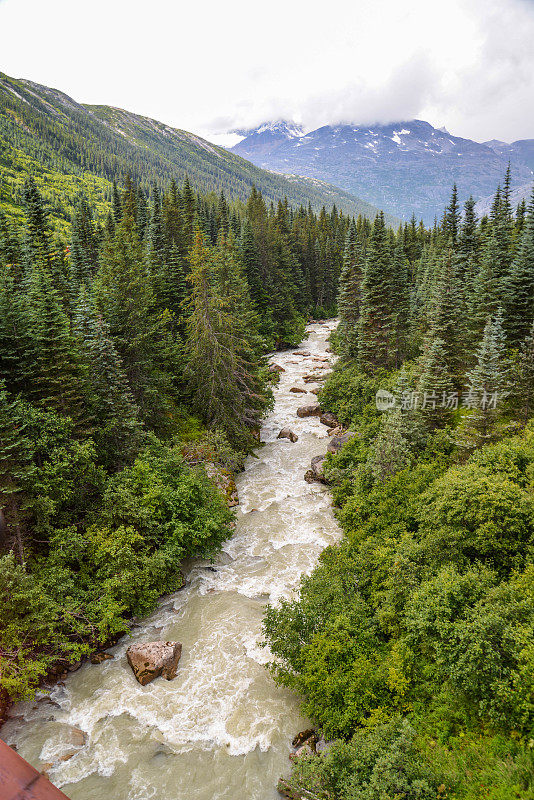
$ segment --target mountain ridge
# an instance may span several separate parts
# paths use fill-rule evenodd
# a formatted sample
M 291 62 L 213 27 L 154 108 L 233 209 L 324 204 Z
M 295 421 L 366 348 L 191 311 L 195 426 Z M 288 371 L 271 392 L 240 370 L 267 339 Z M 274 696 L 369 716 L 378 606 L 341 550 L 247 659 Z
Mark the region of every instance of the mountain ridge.
M 0 149 L 2 156 L 0 175 L 0 207 L 11 216 L 21 218 L 23 184 L 28 171 L 34 175 L 58 229 L 66 231 L 78 195 L 84 193 L 100 213 L 104 213 L 111 195 L 112 182 L 121 183 L 127 174 L 148 193 L 153 182 L 161 187 L 169 184 L 172 178 L 181 182 L 188 176 L 195 189 L 204 193 L 224 191 L 228 198 L 245 201 L 254 184 L 269 203 L 286 198 L 293 207 L 310 204 L 314 210 L 335 205 L 346 214 L 373 218 L 378 211 L 376 207 L 327 182 L 300 176 L 287 178 L 274 171 L 263 170 L 245 159 L 192 133 L 126 110 L 104 105 L 83 105 L 60 90 L 26 79 L 16 80 L 0 72 Z M 389 214 L 390 225 L 399 221 Z
M 424 120 L 415 119 L 368 126 L 348 124 L 326 125 L 299 136 L 288 136 L 275 130 L 265 134 L 265 123 L 229 149 L 263 168 L 306 175 L 331 182 L 406 220 L 413 211 L 428 223 L 441 214 L 449 199 L 452 185 L 456 181 L 462 201 L 472 194 L 478 199 L 488 196 L 502 180 L 510 159 L 514 170 L 514 183 L 521 185 L 532 179 L 534 167 L 534 139 L 508 145 L 496 141 L 480 143 L 450 134 L 446 128 L 435 128 Z M 294 123 L 284 121 L 288 128 Z

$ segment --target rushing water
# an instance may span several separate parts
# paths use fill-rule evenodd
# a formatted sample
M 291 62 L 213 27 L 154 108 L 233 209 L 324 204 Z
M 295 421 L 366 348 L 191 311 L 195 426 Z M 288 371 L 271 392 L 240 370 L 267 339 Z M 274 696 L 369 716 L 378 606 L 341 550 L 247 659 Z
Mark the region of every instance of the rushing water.
M 263 447 L 247 460 L 246 468 L 237 481 L 240 501 L 235 532 L 213 563 L 196 561 L 189 570 L 187 588 L 163 600 L 152 615 L 141 622 L 110 651 L 115 658 L 100 665 L 88 664 L 68 676 L 64 686 L 56 686 L 47 698 L 16 705 L 1 735 L 39 770 L 46 764 L 51 780 L 73 800 L 274 800 L 277 777 L 287 772 L 290 739 L 305 722 L 299 715 L 297 698 L 275 685 L 264 666 L 270 655 L 260 646 L 263 605 L 292 595 L 302 574 L 310 574 L 323 547 L 337 540 L 339 533 L 324 485 L 305 483 L 303 476 L 313 456 L 326 452 L 327 428 L 316 418 L 297 418 L 296 407 L 316 401 L 315 395 L 290 393 L 290 387 L 315 388 L 320 384 L 302 382 L 306 373 L 326 374 L 327 338 L 335 323 L 309 325 L 309 338 L 298 348 L 305 356 L 295 356 L 292 351 L 277 354 L 272 360 L 286 369 L 275 391 L 275 406 L 262 428 Z M 131 641 L 148 641 L 156 639 L 181 641 L 184 649 L 175 680 L 158 679 L 144 688 L 135 681 L 124 654 Z M 275 437 L 286 424 L 300 436 L 297 443 Z

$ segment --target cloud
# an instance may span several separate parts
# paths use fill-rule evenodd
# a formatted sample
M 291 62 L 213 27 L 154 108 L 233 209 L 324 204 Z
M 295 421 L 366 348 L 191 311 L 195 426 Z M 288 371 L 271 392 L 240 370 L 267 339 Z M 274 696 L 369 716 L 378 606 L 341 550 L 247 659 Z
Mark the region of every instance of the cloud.
M 321 13 L 303 0 L 270 0 L 269 8 L 243 0 L 179 4 L 166 0 L 125 0 L 93 0 L 90 15 L 84 5 L 65 0 L 0 0 L 0 47 L 3 71 L 63 89 L 81 102 L 114 104 L 207 136 L 253 126 L 269 119 L 290 118 L 310 129 L 327 123 L 391 121 L 418 117 L 449 128 L 453 133 L 479 139 L 534 137 L 534 5 L 532 0 L 449 0 L 446 5 L 419 0 L 332 0 Z M 24 48 L 20 47 L 19 31 L 24 30 Z

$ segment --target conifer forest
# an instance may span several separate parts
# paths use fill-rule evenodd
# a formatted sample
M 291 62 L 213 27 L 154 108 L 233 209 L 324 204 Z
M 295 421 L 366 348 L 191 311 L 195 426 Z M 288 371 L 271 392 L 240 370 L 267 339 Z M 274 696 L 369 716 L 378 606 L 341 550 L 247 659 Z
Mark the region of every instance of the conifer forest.
M 259 100 L 266 71 L 279 59 L 290 92 L 309 24 L 274 6 L 258 26 L 284 25 L 294 34 L 294 77 L 276 42 L 265 56 L 261 31 L 254 29 L 255 63 L 248 39 L 222 27 L 225 52 L 214 65 L 211 10 L 195 45 L 195 60 L 167 85 L 165 46 L 157 53 L 158 76 L 186 122 L 197 113 L 201 136 L 113 106 L 79 103 L 57 89 L 0 73 L 0 800 L 10 777 L 3 748 L 9 746 L 59 800 L 534 800 L 534 138 L 499 139 L 481 133 L 490 113 L 504 138 L 502 71 L 511 93 L 530 80 L 518 43 L 507 67 L 499 57 L 511 48 L 504 25 L 492 64 L 482 112 L 463 71 L 454 124 L 474 137 L 462 138 L 414 117 L 427 109 L 403 98 L 429 83 L 434 61 L 397 61 L 396 77 L 379 89 L 343 82 L 352 62 L 341 62 L 329 98 L 304 89 L 291 121 L 289 100 Z M 221 108 L 227 64 L 256 75 L 258 97 L 236 95 L 235 110 Z M 161 87 L 153 79 L 153 45 L 133 36 L 129 59 L 144 62 L 150 91 L 134 78 L 147 114 Z M 373 60 L 345 2 L 346 15 L 351 57 Z M 387 0 L 380 30 L 396 28 L 412 50 L 402 11 Z M 187 84 L 199 82 L 208 63 L 213 90 L 199 111 Z M 178 64 L 194 38 L 186 24 L 172 34 Z M 312 56 L 332 60 L 330 19 Z M 95 61 L 95 82 L 103 63 L 120 98 L 104 40 Z M 133 6 L 119 28 L 125 42 L 138 25 Z M 211 103 L 213 141 L 224 126 L 229 144 L 211 144 L 205 108 Z M 358 0 L 362 30 L 381 11 Z M 424 4 L 449 42 L 457 29 Z M 501 9 L 488 0 L 488 16 L 476 21 L 487 33 Z M 502 0 L 522 19 L 524 0 Z M 26 786 L 5 800 L 34 797 Z M 455 75 L 449 55 L 437 72 Z M 0 24 L 14 2 L 0 0 Z M 398 45 L 385 36 L 380 58 Z M 473 63 L 486 52 L 472 44 Z M 473 88 L 483 81 L 473 66 Z

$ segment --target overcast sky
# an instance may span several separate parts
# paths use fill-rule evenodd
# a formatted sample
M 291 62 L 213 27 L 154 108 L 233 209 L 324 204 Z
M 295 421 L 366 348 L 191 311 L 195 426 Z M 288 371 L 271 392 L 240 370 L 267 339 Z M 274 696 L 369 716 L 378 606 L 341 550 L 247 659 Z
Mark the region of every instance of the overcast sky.
M 251 127 L 269 119 L 290 118 L 313 130 L 320 125 L 347 121 L 362 124 L 422 118 L 437 126 L 445 125 L 452 133 L 478 140 L 534 138 L 534 0 L 330 0 L 321 3 L 297 0 L 202 2 L 159 0 L 93 0 L 89 4 L 73 0 L 0 0 L 0 70 L 13 77 L 25 77 L 62 90 L 81 102 L 116 105 L 220 141 L 216 136 L 236 128 Z

